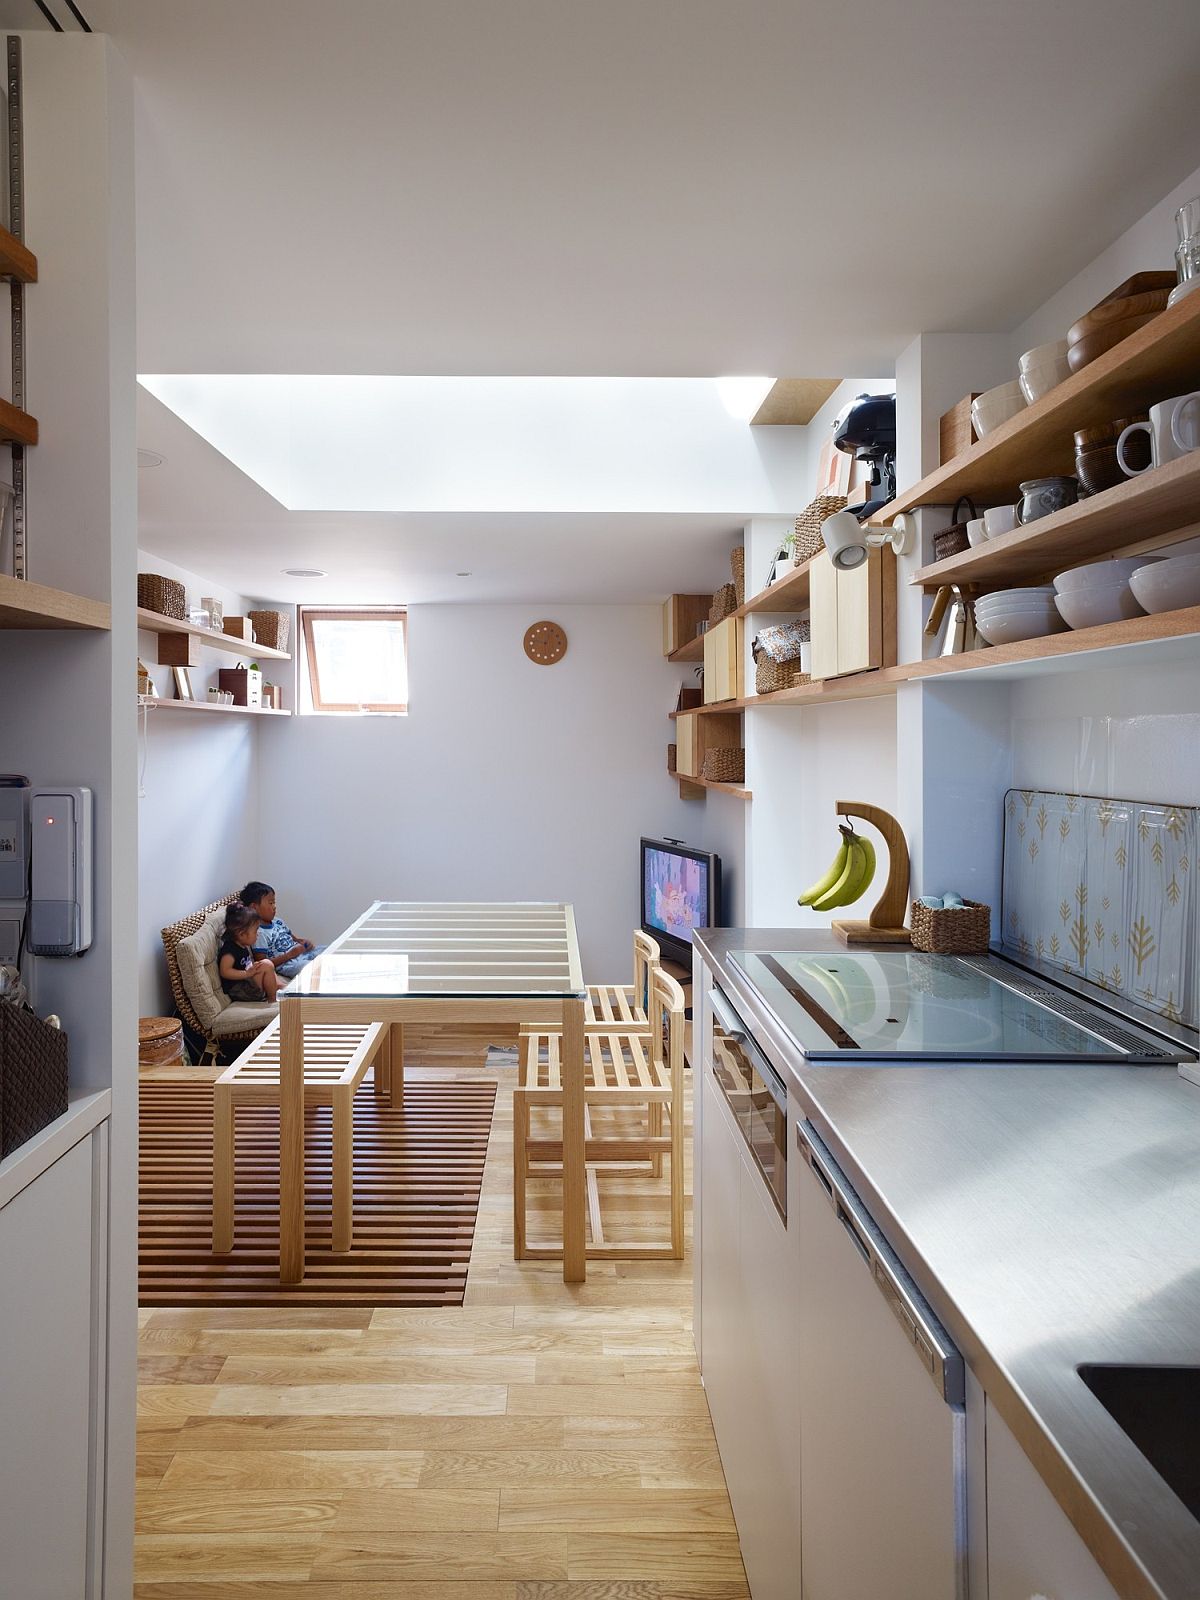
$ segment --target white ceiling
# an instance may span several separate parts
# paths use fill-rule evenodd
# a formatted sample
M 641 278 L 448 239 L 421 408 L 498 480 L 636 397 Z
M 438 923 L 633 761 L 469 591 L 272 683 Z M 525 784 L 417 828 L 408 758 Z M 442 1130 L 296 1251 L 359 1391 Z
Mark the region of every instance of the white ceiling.
M 860 0 L 852 7 L 783 0 L 188 0 L 82 0 L 93 27 L 109 29 L 136 74 L 138 100 L 139 369 L 151 372 L 660 375 L 890 373 L 895 355 L 918 331 L 1010 328 L 1200 163 L 1194 92 L 1200 60 L 1200 6 L 1189 0 L 979 0 Z M 165 540 L 202 504 L 214 551 L 228 538 L 214 511 L 226 496 L 219 456 L 204 473 L 152 507 L 146 535 Z M 36 25 L 31 0 L 0 0 L 0 21 Z M 166 430 L 142 437 L 174 465 Z M 362 537 L 361 519 L 334 521 L 340 536 Z M 391 531 L 413 556 L 407 520 Z

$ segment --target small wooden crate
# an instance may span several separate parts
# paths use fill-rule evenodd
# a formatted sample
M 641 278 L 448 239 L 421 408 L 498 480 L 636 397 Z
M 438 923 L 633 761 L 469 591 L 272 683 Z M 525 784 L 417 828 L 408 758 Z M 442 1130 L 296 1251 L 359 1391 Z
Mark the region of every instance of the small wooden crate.
M 222 628 L 224 634 L 249 643 L 254 643 L 254 629 L 249 617 L 235 616 L 223 617 Z
M 970 412 L 973 402 L 978 396 L 977 392 L 964 397 L 940 417 L 939 425 L 939 463 L 944 465 L 970 447 L 976 441 Z

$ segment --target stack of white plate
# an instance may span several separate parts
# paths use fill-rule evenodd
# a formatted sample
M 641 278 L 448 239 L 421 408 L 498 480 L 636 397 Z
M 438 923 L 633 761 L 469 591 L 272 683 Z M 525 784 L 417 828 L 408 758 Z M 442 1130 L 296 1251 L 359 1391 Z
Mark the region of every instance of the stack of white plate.
M 1148 564 L 1144 557 L 1111 559 L 1088 564 L 1060 574 L 1054 581 L 1057 609 L 1072 629 L 1086 628 L 1129 619 L 1143 614 L 1143 608 L 1130 590 L 1130 580 L 1134 572 Z
M 977 599 L 974 605 L 976 623 L 979 633 L 989 644 L 998 645 L 1041 637 L 1065 630 L 1067 626 L 1055 603 L 1055 590 L 1053 585 L 1001 590 Z

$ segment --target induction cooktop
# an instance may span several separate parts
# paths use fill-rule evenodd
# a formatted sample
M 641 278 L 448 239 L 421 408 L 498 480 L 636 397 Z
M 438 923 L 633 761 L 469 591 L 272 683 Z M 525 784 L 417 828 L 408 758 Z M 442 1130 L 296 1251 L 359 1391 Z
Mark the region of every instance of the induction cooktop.
M 1087 1000 L 1038 980 L 1014 964 L 994 956 L 966 957 L 928 955 L 912 950 L 877 952 L 734 951 L 729 957 L 747 983 L 809 1060 L 845 1059 L 849 1053 L 917 1061 L 956 1060 L 1003 1063 L 1094 1062 L 1166 1065 L 1191 1058 L 1187 1049 Z

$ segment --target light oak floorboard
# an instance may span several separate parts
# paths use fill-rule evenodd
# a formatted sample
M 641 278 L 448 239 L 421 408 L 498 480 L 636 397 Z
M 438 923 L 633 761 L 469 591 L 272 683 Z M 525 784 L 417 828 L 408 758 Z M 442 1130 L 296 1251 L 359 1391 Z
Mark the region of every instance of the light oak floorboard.
M 358 1488 L 398 1489 L 415 1487 L 422 1480 L 428 1457 L 422 1451 L 376 1450 L 333 1450 L 317 1451 L 282 1449 L 275 1450 L 181 1451 L 165 1458 L 171 1463 L 160 1476 L 163 1486 L 174 1490 L 259 1489 L 336 1490 Z

